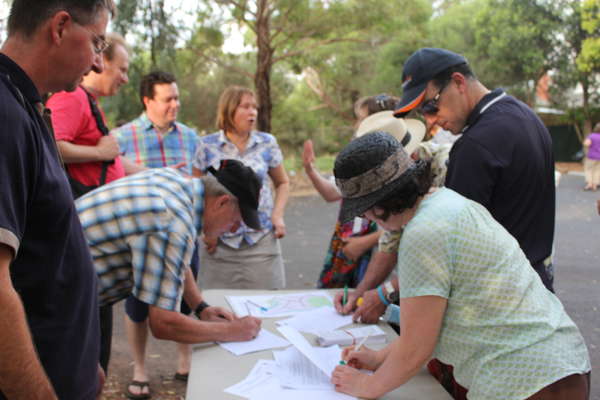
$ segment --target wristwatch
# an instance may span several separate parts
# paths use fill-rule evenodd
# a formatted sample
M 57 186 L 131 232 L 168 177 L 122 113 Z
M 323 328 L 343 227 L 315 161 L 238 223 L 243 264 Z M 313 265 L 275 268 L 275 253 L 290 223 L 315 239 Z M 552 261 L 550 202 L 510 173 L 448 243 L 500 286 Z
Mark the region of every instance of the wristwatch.
M 195 316 L 199 319 L 201 319 L 201 314 L 203 310 L 209 307 L 210 307 L 210 305 L 204 301 L 200 302 L 194 311 Z
M 390 304 L 394 304 L 398 305 L 399 303 L 399 291 L 393 290 L 395 291 L 389 292 L 386 296 L 386 298 Z
M 392 281 L 386 281 L 383 286 L 384 286 L 387 295 L 388 295 L 395 290 L 391 282 Z
M 391 281 L 387 281 L 384 283 L 384 287 L 386 291 L 386 299 L 389 303 L 394 304 L 398 304 L 399 300 L 399 292 L 395 290 L 395 289 L 392 284 Z

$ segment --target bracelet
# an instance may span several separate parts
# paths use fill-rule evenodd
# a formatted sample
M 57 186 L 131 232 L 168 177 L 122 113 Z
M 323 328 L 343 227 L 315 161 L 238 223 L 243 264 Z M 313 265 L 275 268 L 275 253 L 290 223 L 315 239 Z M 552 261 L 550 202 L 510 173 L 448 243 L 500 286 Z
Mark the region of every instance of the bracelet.
M 203 300 L 202 302 L 200 302 L 194 311 L 194 313 L 198 319 L 201 319 L 201 314 L 203 310 L 211 306 Z
M 380 284 L 380 286 L 378 286 L 377 291 L 380 301 L 386 306 L 390 305 L 390 304 L 385 297 L 385 296 L 383 293 L 383 288 Z

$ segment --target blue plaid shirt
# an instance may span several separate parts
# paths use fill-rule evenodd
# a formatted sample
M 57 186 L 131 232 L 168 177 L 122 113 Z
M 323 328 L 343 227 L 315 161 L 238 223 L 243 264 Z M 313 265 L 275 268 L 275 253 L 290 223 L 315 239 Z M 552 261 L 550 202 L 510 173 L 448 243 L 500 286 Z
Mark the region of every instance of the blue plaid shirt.
M 117 138 L 121 151 L 125 157 L 138 164 L 151 168 L 169 167 L 184 161 L 186 167 L 182 167 L 182 171 L 191 175 L 192 171 L 192 163 L 198 140 L 198 136 L 194 130 L 181 123 L 175 122 L 167 133 L 162 135 L 157 132 L 145 113 L 136 119 L 112 131 L 111 134 Z
M 99 280 L 99 305 L 112 304 L 127 297 L 131 293 L 141 301 L 167 310 L 178 311 L 183 290 L 185 268 L 189 265 L 197 238 L 202 228 L 202 216 L 204 204 L 204 189 L 201 179 L 192 179 L 193 184 L 174 169 L 165 168 L 150 170 L 114 181 L 87 194 L 75 202 Z
M 251 167 L 261 180 L 262 184 L 259 200 L 258 212 L 262 230 L 254 230 L 242 223 L 239 229 L 234 233 L 225 233 L 219 238 L 222 242 L 233 248 L 239 248 L 244 240 L 250 245 L 254 244 L 272 230 L 271 214 L 274 206 L 272 193 L 270 189 L 268 171 L 282 164 L 283 158 L 282 153 L 274 136 L 270 134 L 256 131 L 252 132 L 244 152 L 240 153 L 237 147 L 227 139 L 223 130 L 200 138 L 194 160 L 194 167 L 206 174 L 208 166 L 212 166 L 218 170 L 221 159 L 236 159 Z

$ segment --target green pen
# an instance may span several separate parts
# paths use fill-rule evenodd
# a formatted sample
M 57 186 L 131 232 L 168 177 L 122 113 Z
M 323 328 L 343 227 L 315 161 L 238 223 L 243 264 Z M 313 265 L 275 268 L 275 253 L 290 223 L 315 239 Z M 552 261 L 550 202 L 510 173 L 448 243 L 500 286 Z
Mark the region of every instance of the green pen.
M 342 305 L 345 306 L 347 302 L 348 294 L 348 286 L 347 283 L 344 287 L 344 292 L 342 301 Z
M 339 365 L 346 365 L 346 362 L 344 360 L 340 360 L 339 363 Z

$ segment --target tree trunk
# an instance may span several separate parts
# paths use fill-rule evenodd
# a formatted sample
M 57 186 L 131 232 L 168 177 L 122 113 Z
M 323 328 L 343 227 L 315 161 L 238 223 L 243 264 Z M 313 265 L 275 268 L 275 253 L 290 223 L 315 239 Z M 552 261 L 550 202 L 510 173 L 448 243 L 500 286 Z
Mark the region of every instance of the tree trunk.
M 273 50 L 270 45 L 270 25 L 268 9 L 269 7 L 269 0 L 257 0 L 256 30 L 257 36 L 257 65 L 255 77 L 255 87 L 259 103 L 258 110 L 257 124 L 260 131 L 271 132 L 271 121 L 272 105 L 270 89 L 270 74 L 272 67 Z
M 583 94 L 583 112 L 584 118 L 583 133 L 582 142 L 592 130 L 592 123 L 590 114 L 589 97 L 590 97 L 589 92 L 589 81 L 587 75 L 581 82 Z
M 150 56 L 152 69 L 156 68 L 157 62 L 157 35 L 155 31 L 155 14 L 154 7 L 152 1 L 149 1 L 146 10 L 146 14 L 145 18 L 150 28 Z

